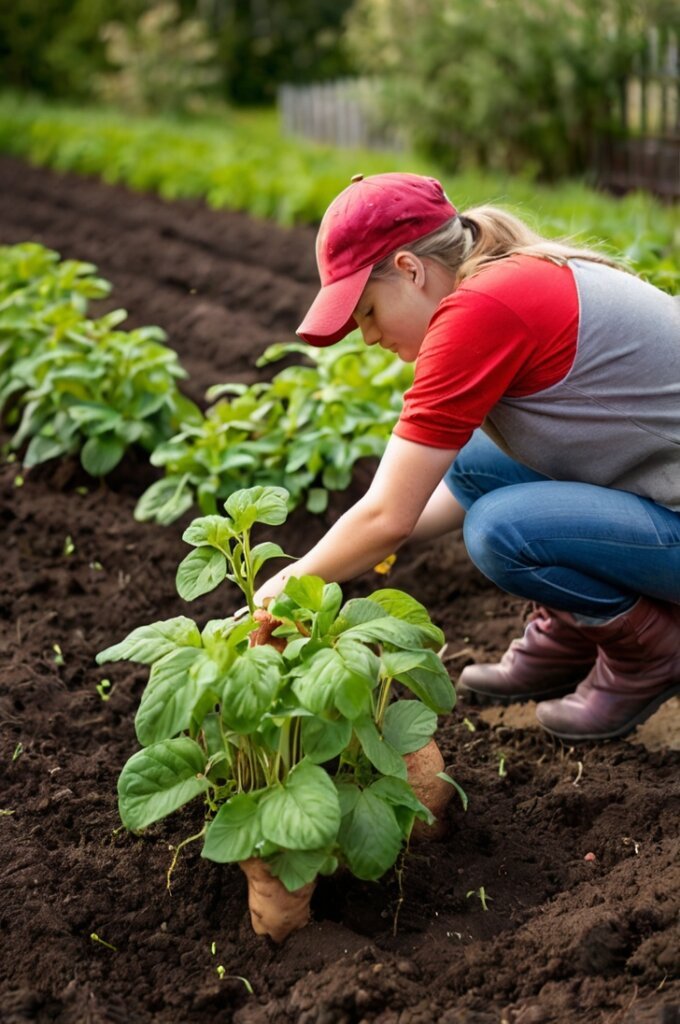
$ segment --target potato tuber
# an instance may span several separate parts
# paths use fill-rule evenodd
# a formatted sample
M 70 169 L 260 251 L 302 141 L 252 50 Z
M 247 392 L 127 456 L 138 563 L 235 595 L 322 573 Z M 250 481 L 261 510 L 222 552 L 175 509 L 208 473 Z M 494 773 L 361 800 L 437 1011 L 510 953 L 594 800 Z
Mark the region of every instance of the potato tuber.
M 310 903 L 316 882 L 311 882 L 292 892 L 288 891 L 280 880 L 272 875 L 265 861 L 254 857 L 238 863 L 248 880 L 248 902 L 253 930 L 258 934 L 270 936 L 277 943 L 283 942 L 291 933 L 304 927 L 310 919 Z
M 435 739 L 431 739 L 422 749 L 403 755 L 407 768 L 407 777 L 417 797 L 432 813 L 438 820 L 430 827 L 424 822 L 416 820 L 411 835 L 414 839 L 441 838 L 445 833 L 447 828 L 444 816 L 445 809 L 451 798 L 453 790 L 450 784 L 438 777 L 437 773 L 444 770 L 444 761 Z
M 273 631 L 282 624 L 282 620 L 276 619 L 266 609 L 256 609 L 252 617 L 259 623 L 259 627 L 250 634 L 250 646 L 269 645 L 273 647 L 280 652 L 284 651 L 287 643 L 285 637 L 276 637 L 272 636 Z

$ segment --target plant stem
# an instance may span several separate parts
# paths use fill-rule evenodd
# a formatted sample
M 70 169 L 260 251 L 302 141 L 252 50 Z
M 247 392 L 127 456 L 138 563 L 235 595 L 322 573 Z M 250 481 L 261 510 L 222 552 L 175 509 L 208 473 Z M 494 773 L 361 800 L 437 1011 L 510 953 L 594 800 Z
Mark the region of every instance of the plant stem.
M 276 775 L 280 778 L 280 772 L 281 762 L 284 766 L 284 777 L 289 772 L 291 761 L 290 739 L 291 725 L 291 719 L 286 719 L 281 727 L 276 762 Z
M 386 710 L 388 705 L 391 686 L 393 681 L 392 677 L 389 677 L 382 682 L 376 715 L 376 725 L 381 728 Z
M 292 748 L 292 763 L 297 764 L 301 759 L 302 754 L 301 743 L 301 720 L 299 717 L 294 720 L 294 726 Z
M 242 543 L 245 569 L 244 578 L 245 585 L 244 592 L 249 609 L 252 615 L 255 609 L 254 602 L 254 583 L 252 567 L 252 559 L 250 545 L 250 530 L 246 529 L 242 535 Z
M 200 832 L 184 839 L 175 848 L 174 855 L 171 863 L 166 875 L 166 887 L 168 891 L 171 891 L 171 877 L 176 865 L 181 849 L 186 845 L 203 837 L 205 834 L 207 826 L 204 823 L 204 825 Z

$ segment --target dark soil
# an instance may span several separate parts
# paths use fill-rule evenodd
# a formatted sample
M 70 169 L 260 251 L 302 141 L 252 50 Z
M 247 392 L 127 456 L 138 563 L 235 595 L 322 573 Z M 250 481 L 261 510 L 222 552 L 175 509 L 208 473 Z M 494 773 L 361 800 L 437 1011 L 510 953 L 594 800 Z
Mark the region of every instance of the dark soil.
M 147 674 L 142 667 L 95 665 L 94 655 L 138 625 L 184 613 L 201 620 L 226 614 L 235 597 L 226 591 L 186 606 L 174 592 L 174 569 L 185 552 L 180 530 L 134 522 L 134 500 L 156 475 L 141 457 L 130 456 L 105 486 L 93 485 L 73 463 L 52 464 L 29 474 L 23 487 L 15 487 L 16 465 L 2 465 L 0 487 L 4 544 L 0 578 L 0 838 L 0 1020 L 5 1024 L 54 1021 L 60 1024 L 293 1024 L 498 1024 L 671 1024 L 680 1020 L 677 929 L 679 752 L 655 741 L 653 723 L 626 741 L 570 750 L 550 741 L 536 726 L 530 707 L 514 718 L 461 706 L 441 724 L 439 738 L 448 767 L 471 797 L 468 812 L 452 805 L 447 840 L 419 845 L 407 859 L 400 883 L 395 873 L 372 885 L 338 876 L 318 884 L 312 923 L 280 948 L 250 932 L 242 873 L 201 859 L 196 845 L 184 849 L 168 893 L 164 883 L 173 844 L 199 829 L 200 807 L 160 824 L 139 839 L 119 830 L 115 792 L 117 773 L 136 747 L 132 718 Z M 314 291 L 313 232 L 289 231 L 191 203 L 164 204 L 159 200 L 1 160 L 0 165 L 0 243 L 39 240 L 69 257 L 92 260 L 115 286 L 112 302 L 130 310 L 130 324 L 161 323 L 191 376 L 187 390 L 195 398 L 219 380 L 255 378 L 254 360 L 268 343 L 288 339 Z M 525 605 L 497 591 L 475 571 L 458 540 L 403 553 L 389 580 L 423 601 L 446 633 L 451 674 L 473 658 L 493 659 L 520 629 Z M 288 551 L 300 554 L 352 499 L 339 494 L 323 522 L 298 512 L 276 536 Z M 677 734 L 677 707 L 666 706 L 654 719 Z M 367 576 L 346 590 L 356 595 L 383 583 Z M 94 688 L 106 676 L 114 683 L 110 700 L 103 702 Z M 482 885 L 489 899 L 487 912 L 475 893 Z M 354 485 L 355 497 L 367 477 L 366 466 Z M 63 554 L 67 535 L 76 551 Z

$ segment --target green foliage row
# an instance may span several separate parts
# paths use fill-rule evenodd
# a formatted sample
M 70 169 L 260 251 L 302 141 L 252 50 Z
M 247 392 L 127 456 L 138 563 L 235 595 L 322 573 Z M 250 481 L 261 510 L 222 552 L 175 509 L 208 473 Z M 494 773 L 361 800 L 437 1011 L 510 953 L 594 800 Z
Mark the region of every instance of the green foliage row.
M 233 493 L 224 506 L 227 514 L 194 519 L 183 538 L 194 549 L 178 567 L 177 584 L 180 595 L 189 601 L 218 587 L 226 578 L 239 585 L 249 604 L 248 618 L 212 620 L 201 631 L 192 619 L 180 617 L 136 628 L 126 639 L 99 654 L 97 661 L 130 660 L 150 665 L 150 675 L 134 722 L 141 747 L 124 766 L 118 784 L 120 815 L 127 829 L 142 830 L 198 797 L 205 805 L 203 856 L 223 864 L 260 856 L 291 891 L 344 863 L 361 879 L 377 879 L 394 864 L 417 818 L 432 824 L 434 818 L 410 787 L 404 755 L 426 746 L 437 728 L 437 715 L 452 710 L 456 694 L 437 652 L 444 640 L 423 606 L 402 591 L 387 589 L 344 603 L 341 588 L 315 577 L 292 578 L 266 613 L 254 607 L 254 577 L 265 562 L 284 553 L 271 541 L 252 546 L 251 534 L 254 524 L 280 525 L 287 516 L 288 494 L 283 488 L 257 487 Z M 394 680 L 410 691 L 411 700 L 396 700 Z
M 93 265 L 71 260 L 60 262 L 58 254 L 30 242 L 22 245 L 0 248 L 0 416 L 14 432 L 10 444 L 15 451 L 27 444 L 23 465 L 30 467 L 62 455 L 79 453 L 83 467 L 93 476 L 103 476 L 116 466 L 128 447 L 136 443 L 150 452 L 177 430 L 179 423 L 199 418 L 198 409 L 177 389 L 177 380 L 187 376 L 179 365 L 176 354 L 164 344 L 165 334 L 159 327 L 140 328 L 129 332 L 115 329 L 128 315 L 119 309 L 93 321 L 86 317 L 87 301 L 108 295 L 110 284 L 95 276 Z
M 306 355 L 310 364 L 287 367 L 270 381 L 250 385 L 217 385 L 207 393 L 216 403 L 204 414 L 178 391 L 177 380 L 186 377 L 160 328 L 148 327 L 126 332 L 115 329 L 127 316 L 119 309 L 93 321 L 86 317 L 88 300 L 107 296 L 111 285 L 95 275 L 93 265 L 59 258 L 58 254 L 33 243 L 0 248 L 0 416 L 14 432 L 10 444 L 15 451 L 27 445 L 23 463 L 29 468 L 54 457 L 79 453 L 83 467 L 93 476 L 104 476 L 115 467 L 129 446 L 137 443 L 150 453 L 153 465 L 165 467 L 165 476 L 147 490 L 138 503 L 136 518 L 170 524 L 197 502 L 203 512 L 216 513 L 218 502 L 242 487 L 260 483 L 287 485 L 292 507 L 306 499 L 310 512 L 325 510 L 329 491 L 347 488 L 357 458 L 381 455 L 401 406 L 401 396 L 412 377 L 412 370 L 381 349 L 368 349 L 355 337 L 322 351 L 299 343 L 271 346 L 259 361 L 259 366 L 295 352 Z
M 378 347 L 367 348 L 356 334 L 333 346 L 321 350 L 299 343 L 271 346 L 258 361 L 259 367 L 296 351 L 304 355 L 310 365 L 295 365 L 280 372 L 269 382 L 217 386 L 208 392 L 208 398 L 221 396 L 201 420 L 181 424 L 177 435 L 157 447 L 150 458 L 154 465 L 165 467 L 165 475 L 142 495 L 135 511 L 135 518 L 169 524 L 197 503 L 205 514 L 216 513 L 218 501 L 243 487 L 264 483 L 287 486 L 293 507 L 305 499 L 308 511 L 320 514 L 327 506 L 328 492 L 348 488 L 356 460 L 382 454 L 401 407 L 403 393 L 412 381 L 412 369 Z
M 232 114 L 198 120 L 131 118 L 114 112 L 57 106 L 6 94 L 0 98 L 0 150 L 60 170 L 98 176 L 109 183 L 122 183 L 138 190 L 156 192 L 167 199 L 199 197 L 213 207 L 238 209 L 285 224 L 319 221 L 328 203 L 347 184 L 354 173 L 372 174 L 393 170 L 407 170 L 439 176 L 458 209 L 489 202 L 505 206 L 548 237 L 565 237 L 602 248 L 629 261 L 638 272 L 662 288 L 677 291 L 680 275 L 675 255 L 680 244 L 680 207 L 668 208 L 641 192 L 618 200 L 598 193 L 576 180 L 557 187 L 542 187 L 526 177 L 485 174 L 477 170 L 452 176 L 413 155 L 340 150 L 282 139 L 273 114 Z

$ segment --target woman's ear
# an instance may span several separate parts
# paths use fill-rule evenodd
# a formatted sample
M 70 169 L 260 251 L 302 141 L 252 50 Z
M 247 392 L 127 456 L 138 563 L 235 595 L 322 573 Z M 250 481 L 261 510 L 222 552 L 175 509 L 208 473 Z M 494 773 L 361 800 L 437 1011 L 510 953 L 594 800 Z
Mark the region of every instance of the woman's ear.
M 408 250 L 399 250 L 394 257 L 394 267 L 396 272 L 401 276 L 417 285 L 419 287 L 423 287 L 425 282 L 425 268 L 423 262 L 416 256 Z

